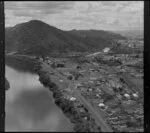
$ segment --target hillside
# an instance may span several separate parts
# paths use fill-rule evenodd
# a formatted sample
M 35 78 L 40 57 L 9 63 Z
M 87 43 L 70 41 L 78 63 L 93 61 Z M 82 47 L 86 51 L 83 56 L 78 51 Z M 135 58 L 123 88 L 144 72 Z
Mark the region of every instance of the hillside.
M 90 33 L 88 31 L 84 31 L 84 33 L 90 34 L 86 36 L 87 37 L 80 35 L 82 34 L 75 33 L 71 31 L 63 31 L 54 27 L 51 26 L 41 21 L 37 20 L 32 20 L 30 21 L 25 23 L 17 24 L 16 26 L 12 27 L 6 28 L 5 36 L 6 40 L 6 51 L 9 52 L 15 51 L 20 53 L 33 54 L 44 54 L 55 53 L 72 52 L 72 51 L 76 52 L 97 51 L 103 49 L 103 48 L 111 45 L 111 41 L 115 40 L 116 39 L 120 39 L 125 38 L 120 35 L 108 32 L 102 31 L 104 32 L 98 32 L 98 31 L 93 34 L 92 32 Z

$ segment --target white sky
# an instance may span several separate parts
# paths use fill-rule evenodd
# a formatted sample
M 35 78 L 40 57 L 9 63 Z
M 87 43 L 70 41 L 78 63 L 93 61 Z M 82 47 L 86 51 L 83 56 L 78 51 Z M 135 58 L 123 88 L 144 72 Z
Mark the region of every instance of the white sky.
M 143 24 L 144 18 L 143 20 L 144 8 L 144 2 L 142 1 L 93 1 L 95 2 L 89 1 L 60 1 L 47 1 L 43 2 L 41 1 L 37 2 L 32 1 L 32 2 L 27 1 L 21 2 L 12 2 L 8 1 L 10 2 L 5 2 L 5 21 L 6 27 L 9 26 L 13 26 L 19 23 L 20 23 L 35 19 L 41 20 L 51 25 L 63 30 L 79 29 L 83 29 L 112 30 L 143 30 Z

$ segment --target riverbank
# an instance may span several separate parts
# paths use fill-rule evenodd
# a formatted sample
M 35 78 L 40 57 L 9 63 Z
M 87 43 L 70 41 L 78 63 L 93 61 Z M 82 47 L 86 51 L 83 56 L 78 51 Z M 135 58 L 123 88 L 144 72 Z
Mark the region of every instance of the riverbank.
M 10 86 L 10 85 L 6 77 L 5 78 L 5 90 L 9 90 Z
M 55 100 L 56 105 L 61 108 L 65 115 L 70 119 L 71 123 L 73 123 L 74 127 L 75 128 L 73 128 L 75 132 L 100 132 L 101 130 L 100 126 L 99 126 L 88 111 L 88 109 L 76 98 L 73 95 L 70 91 L 62 89 L 60 86 L 53 82 L 52 82 L 50 73 L 48 72 L 50 71 L 44 71 L 46 70 L 42 69 L 41 64 L 44 62 L 39 62 L 37 66 L 36 67 L 36 71 L 39 76 L 39 79 L 42 84 L 46 87 L 48 87 L 51 92 L 53 92 L 53 96 Z M 74 97 L 74 101 L 73 99 Z

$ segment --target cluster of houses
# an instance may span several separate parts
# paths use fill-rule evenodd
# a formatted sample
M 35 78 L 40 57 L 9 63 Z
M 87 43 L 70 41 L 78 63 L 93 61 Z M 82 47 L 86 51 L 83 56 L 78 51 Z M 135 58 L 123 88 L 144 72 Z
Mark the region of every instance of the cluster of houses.
M 134 92 L 118 78 L 104 69 L 99 67 L 100 68 L 96 68 L 92 67 L 87 70 L 80 65 L 77 65 L 76 68 L 79 74 L 84 75 L 88 70 L 90 73 L 90 77 L 89 75 L 88 80 L 86 83 L 80 83 L 76 84 L 76 88 L 80 90 L 82 96 L 83 96 L 96 106 L 99 109 L 103 112 L 107 114 L 108 116 L 106 119 L 110 125 L 114 128 L 115 131 L 122 131 L 129 127 L 126 123 L 131 120 L 127 117 L 125 117 L 126 113 L 124 112 L 123 111 L 121 115 L 117 115 L 120 113 L 118 113 L 121 109 L 133 104 L 138 104 L 137 101 L 140 97 L 138 92 Z M 124 65 L 127 61 L 129 62 L 133 60 L 130 56 L 126 54 L 121 54 L 117 55 L 107 55 L 102 57 L 103 59 L 108 61 L 113 60 L 118 60 L 122 62 Z M 62 68 L 66 66 L 64 62 L 51 61 L 48 57 L 46 60 L 49 65 L 54 68 L 62 67 Z M 137 122 L 136 119 L 142 119 L 143 115 L 142 113 L 140 114 L 141 110 L 138 110 L 136 107 L 133 111 L 132 109 L 131 112 L 134 116 L 136 118 L 134 122 L 138 123 Z M 70 80 L 75 80 L 75 74 L 74 74 L 70 72 L 63 72 L 64 75 Z M 78 101 L 76 97 L 70 95 L 66 95 L 66 99 L 70 100 L 70 101 L 74 102 Z M 117 67 L 118 71 L 118 73 L 121 69 L 123 73 L 128 71 L 131 72 L 131 70 L 123 69 L 123 67 L 119 66 Z M 110 48 L 106 48 L 103 52 L 105 53 L 109 52 Z M 99 76 L 91 76 L 91 75 L 95 73 L 100 73 Z M 141 127 L 137 127 L 137 130 L 142 130 Z M 135 74 L 134 68 L 133 70 L 133 74 Z M 127 113 L 129 112 L 131 111 L 127 111 Z M 64 81 L 59 81 L 62 82 Z M 124 106 L 119 106 L 122 105 Z
M 106 95 L 106 92 L 113 91 L 117 92 L 111 94 L 115 94 L 116 99 L 121 101 L 123 100 L 122 104 L 128 105 L 133 104 L 135 104 L 137 98 L 138 100 L 139 96 L 139 93 L 137 92 L 133 92 L 126 86 L 122 85 L 122 83 L 111 75 L 108 79 L 106 77 L 102 76 L 100 76 L 100 78 L 93 77 L 89 78 L 89 82 L 85 83 L 88 85 L 78 84 L 79 87 L 77 88 L 81 90 L 83 96 L 88 99 L 92 102 L 97 105 L 97 106 L 101 111 L 108 112 L 108 119 L 110 124 L 114 127 L 116 131 L 121 131 L 126 128 L 128 128 L 127 124 L 125 123 L 129 120 L 127 119 L 123 119 L 123 117 L 127 114 L 121 115 L 123 116 L 118 116 L 117 111 L 113 110 L 113 108 L 109 107 L 109 103 L 105 103 L 105 96 L 112 93 L 107 93 Z M 110 99 L 113 100 L 114 100 L 114 106 L 115 106 L 119 109 L 120 107 L 115 99 Z M 134 110 L 130 111 L 134 114 Z M 97 87 L 97 85 L 101 86 L 102 87 Z M 141 126 L 137 129 L 140 130 Z M 91 70 L 95 72 L 93 69 Z M 137 108 L 133 109 L 136 110 L 136 109 Z M 117 91 L 114 90 L 119 90 Z M 116 101 L 116 105 L 115 103 Z M 141 116 L 142 118 L 142 115 Z

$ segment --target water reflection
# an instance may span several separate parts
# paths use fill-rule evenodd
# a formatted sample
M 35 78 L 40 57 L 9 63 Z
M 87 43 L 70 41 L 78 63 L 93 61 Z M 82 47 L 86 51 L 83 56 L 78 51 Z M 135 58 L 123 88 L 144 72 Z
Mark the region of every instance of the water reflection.
M 13 68 L 6 66 L 6 76 L 8 80 L 10 83 L 11 88 L 7 91 L 6 96 L 6 122 L 5 127 L 6 131 L 72 131 L 72 127 L 71 124 L 61 111 L 53 102 L 52 96 L 51 95 L 47 89 L 42 86 L 38 80 L 38 76 L 36 74 L 32 74 L 28 72 L 23 72 L 18 71 Z

